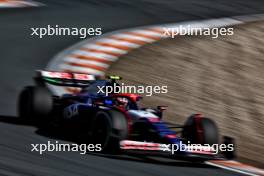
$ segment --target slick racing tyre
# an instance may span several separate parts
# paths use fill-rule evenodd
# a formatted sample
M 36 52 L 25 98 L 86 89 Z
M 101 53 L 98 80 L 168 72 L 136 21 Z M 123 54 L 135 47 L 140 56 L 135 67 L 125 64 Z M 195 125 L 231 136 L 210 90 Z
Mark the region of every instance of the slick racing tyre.
M 210 144 L 210 145 L 219 143 L 218 129 L 216 124 L 215 123 L 215 122 L 208 118 L 201 117 L 196 115 L 191 115 L 187 120 L 184 126 L 183 133 L 183 137 L 189 141 L 194 144 Z
M 126 117 L 120 112 L 112 110 L 108 111 L 99 111 L 96 115 L 93 123 L 92 130 L 92 142 L 95 144 L 100 144 L 102 149 L 102 152 L 107 153 L 117 153 L 120 149 L 120 141 L 126 139 L 128 135 L 128 125 Z
M 233 148 L 233 150 L 231 150 L 223 151 L 222 153 L 226 159 L 231 160 L 235 159 L 237 157 L 236 154 L 236 148 L 235 139 L 227 136 L 224 136 L 223 139 L 223 144 L 225 144 L 227 146 L 232 146 Z
M 38 120 L 42 119 L 48 116 L 52 110 L 53 106 L 53 102 L 52 97 L 50 93 L 46 88 L 40 87 L 29 86 L 24 88 L 20 94 L 18 102 L 18 113 L 20 118 L 27 121 Z

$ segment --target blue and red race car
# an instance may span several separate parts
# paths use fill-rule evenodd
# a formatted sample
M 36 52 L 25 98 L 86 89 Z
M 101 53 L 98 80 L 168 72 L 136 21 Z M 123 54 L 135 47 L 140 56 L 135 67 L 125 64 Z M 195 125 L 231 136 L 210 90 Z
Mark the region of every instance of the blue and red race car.
M 168 123 L 163 120 L 163 111 L 167 108 L 164 106 L 158 106 L 154 108 L 141 107 L 139 101 L 143 98 L 137 94 L 123 93 L 113 93 L 106 96 L 106 94 L 98 91 L 98 87 L 114 86 L 120 78 L 119 76 L 110 76 L 109 79 L 102 79 L 94 75 L 89 75 L 77 73 L 42 71 L 37 71 L 37 77 L 34 78 L 36 85 L 25 87 L 19 96 L 18 107 L 20 118 L 26 121 L 35 122 L 52 122 L 59 125 L 70 124 L 79 132 L 79 136 L 83 137 L 84 141 L 101 145 L 103 152 L 109 152 L 113 153 L 120 152 L 143 152 L 143 154 L 166 156 L 171 158 L 193 160 L 193 159 L 202 160 L 222 158 L 225 157 L 230 158 L 234 158 L 234 151 L 230 150 L 220 153 L 216 153 L 212 145 L 219 144 L 218 128 L 212 120 L 199 114 L 194 114 L 187 118 L 185 124 L 179 125 Z M 51 85 L 66 87 L 76 87 L 81 90 L 77 93 L 67 93 L 59 96 L 52 93 L 50 89 Z M 233 145 L 233 141 L 228 139 L 223 142 L 227 145 Z M 194 148 L 192 144 L 198 144 Z

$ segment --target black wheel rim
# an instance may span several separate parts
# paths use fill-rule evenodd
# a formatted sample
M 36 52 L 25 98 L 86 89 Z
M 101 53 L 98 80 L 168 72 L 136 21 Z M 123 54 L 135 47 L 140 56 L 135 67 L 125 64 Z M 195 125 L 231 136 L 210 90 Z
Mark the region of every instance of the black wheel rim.
M 107 144 L 107 142 L 109 138 L 109 129 L 108 125 L 104 120 L 100 120 L 98 119 L 96 123 L 95 129 L 94 132 L 94 140 L 95 144 L 101 144 L 102 148 L 106 148 L 105 147 Z

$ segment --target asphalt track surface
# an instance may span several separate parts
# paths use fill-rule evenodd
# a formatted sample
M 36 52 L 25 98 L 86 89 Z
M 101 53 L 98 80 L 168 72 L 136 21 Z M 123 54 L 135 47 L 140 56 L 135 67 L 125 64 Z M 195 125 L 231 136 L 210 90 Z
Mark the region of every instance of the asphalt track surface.
M 260 0 L 213 0 L 135 0 L 131 1 L 127 0 L 49 0 L 45 1 L 39 1 L 47 5 L 46 7 L 22 9 L 0 9 L 0 83 L 1 81 L 0 91 L 0 175 L 10 175 L 14 176 L 19 175 L 91 175 L 95 176 L 108 175 L 122 176 L 137 175 L 165 176 L 170 175 L 217 175 L 222 176 L 235 174 L 230 172 L 204 165 L 175 161 L 144 159 L 138 159 L 137 157 L 123 156 L 119 157 L 109 156 L 100 156 L 92 154 L 81 155 L 76 152 L 58 153 L 52 152 L 41 155 L 31 152 L 31 143 L 47 143 L 47 140 L 61 140 L 60 136 L 44 132 L 35 127 L 21 124 L 16 120 L 16 97 L 23 86 L 32 84 L 32 77 L 34 74 L 34 70 L 44 68 L 50 59 L 58 52 L 80 40 L 78 37 L 46 37 L 40 40 L 37 36 L 32 37 L 30 27 L 44 27 L 49 24 L 70 27 L 102 27 L 104 32 L 137 26 L 191 20 L 260 13 L 264 13 L 264 1 Z

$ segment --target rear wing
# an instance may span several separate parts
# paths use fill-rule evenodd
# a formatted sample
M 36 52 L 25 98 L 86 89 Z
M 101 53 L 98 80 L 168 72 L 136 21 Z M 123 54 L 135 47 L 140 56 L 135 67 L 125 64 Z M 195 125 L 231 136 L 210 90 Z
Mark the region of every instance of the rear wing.
M 98 78 L 94 75 L 85 74 L 79 73 L 61 72 L 39 70 L 38 70 L 37 71 L 37 77 L 34 79 L 38 82 L 36 83 L 48 83 L 54 85 L 60 86 L 79 87 L 85 87 L 89 86 L 89 84 L 97 79 Z

